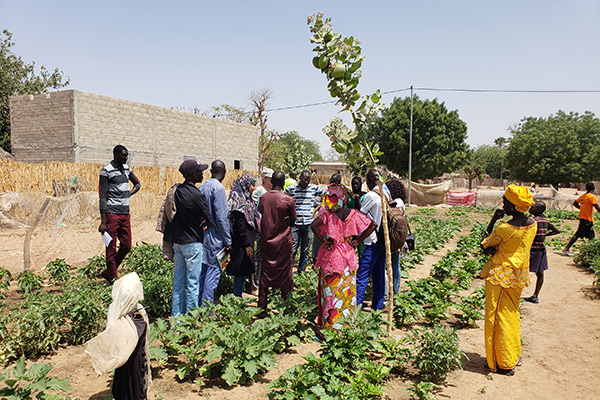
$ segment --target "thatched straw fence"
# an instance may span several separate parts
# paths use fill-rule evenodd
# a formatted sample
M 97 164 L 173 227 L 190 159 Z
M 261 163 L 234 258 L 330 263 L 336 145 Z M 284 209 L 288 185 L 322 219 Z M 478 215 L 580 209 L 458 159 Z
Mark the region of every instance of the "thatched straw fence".
M 105 164 L 93 163 L 69 163 L 61 162 L 25 163 L 8 160 L 0 160 L 0 192 L 39 192 L 49 195 L 56 195 L 56 184 L 63 186 L 77 185 L 79 191 L 98 191 L 99 172 Z M 145 166 L 141 167 L 132 167 L 133 171 L 142 183 L 143 192 L 149 192 L 163 196 L 172 184 L 182 181 L 182 177 L 177 168 L 168 166 L 163 168 L 156 166 Z M 255 171 L 237 170 L 229 170 L 223 183 L 228 191 L 231 187 L 234 181 L 242 175 L 248 173 L 258 178 L 259 174 Z M 206 171 L 204 175 L 205 179 L 210 178 L 210 172 Z

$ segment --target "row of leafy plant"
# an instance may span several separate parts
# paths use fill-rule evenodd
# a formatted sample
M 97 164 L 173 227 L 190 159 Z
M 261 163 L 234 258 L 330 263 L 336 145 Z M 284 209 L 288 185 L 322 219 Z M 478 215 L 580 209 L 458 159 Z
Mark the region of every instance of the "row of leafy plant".
M 483 308 L 485 295 L 483 289 L 478 290 L 469 296 L 460 296 L 459 292 L 470 288 L 473 276 L 480 271 L 485 259 L 478 255 L 476 251 L 486 226 L 482 222 L 474 226 L 470 234 L 459 239 L 455 249 L 449 252 L 438 262 L 432 268 L 429 277 L 407 282 L 408 289 L 400 292 L 395 295 L 394 321 L 398 327 L 410 325 L 422 322 L 429 325 L 435 325 L 449 318 L 450 307 L 454 306 L 459 310 L 458 319 L 459 326 L 467 327 L 482 318 L 481 309 Z
M 316 332 L 314 322 L 316 315 L 316 271 L 310 270 L 295 277 L 294 289 L 285 300 L 278 294 L 273 295 L 269 305 L 276 311 L 270 313 L 263 319 L 256 318 L 262 310 L 250 304 L 255 300 L 239 298 L 229 294 L 220 297 L 220 303 L 197 308 L 188 313 L 168 320 L 158 319 L 153 326 L 151 356 L 163 365 L 171 365 L 177 369 L 178 379 L 194 379 L 212 376 L 217 373 L 228 385 L 242 384 L 259 376 L 275 365 L 275 354 L 283 352 L 291 347 L 314 339 Z
M 17 359 L 23 355 L 28 358 L 53 353 L 60 343 L 73 344 L 81 344 L 98 334 L 105 326 L 106 311 L 111 301 L 110 293 L 111 288 L 96 277 L 105 267 L 105 256 L 97 256 L 90 259 L 87 265 L 77 268 L 70 267 L 63 258 L 49 262 L 40 274 L 29 271 L 18 274 L 14 279 L 6 268 L 0 268 L 0 302 L 3 306 L 3 311 L 0 315 L 0 364 L 6 364 Z M 163 260 L 160 246 L 143 244 L 132 249 L 119 271 L 121 275 L 133 271 L 137 272 L 144 286 L 144 304 L 151 316 L 162 316 L 170 313 L 173 269 L 171 263 Z M 17 288 L 18 300 L 9 305 L 7 301 L 8 290 L 13 280 Z
M 444 380 L 449 370 L 461 366 L 461 361 L 465 354 L 460 348 L 458 338 L 454 330 L 442 327 L 412 330 L 405 338 L 398 340 L 388 335 L 385 330 L 386 321 L 381 317 L 381 311 L 366 313 L 356 309 L 352 317 L 343 321 L 344 327 L 340 330 L 332 330 L 324 331 L 325 339 L 317 355 L 310 353 L 304 357 L 306 363 L 293 366 L 269 385 L 270 391 L 267 395 L 271 400 L 278 399 L 292 400 L 301 399 L 378 399 L 385 393 L 388 379 L 391 374 L 402 375 L 408 378 L 439 382 Z M 417 399 L 424 390 L 423 384 L 418 383 L 409 389 Z M 409 366 L 418 373 L 418 378 L 409 373 Z M 430 383 L 429 388 L 436 386 Z
M 465 213 L 463 209 L 455 210 L 451 210 L 446 213 L 444 219 L 434 217 L 435 211 L 433 208 L 424 208 L 417 211 L 415 216 L 409 218 L 411 230 L 416 236 L 416 245 L 415 249 L 409 252 L 400 262 L 403 277 L 406 278 L 409 274 L 409 270 L 415 268 L 415 266 L 423 261 L 426 255 L 430 254 L 442 248 L 457 232 L 470 222 L 468 213 Z
M 596 238 L 586 242 L 580 244 L 578 252 L 574 258 L 575 263 L 579 265 L 589 269 L 594 275 L 594 285 L 600 287 L 600 238 Z

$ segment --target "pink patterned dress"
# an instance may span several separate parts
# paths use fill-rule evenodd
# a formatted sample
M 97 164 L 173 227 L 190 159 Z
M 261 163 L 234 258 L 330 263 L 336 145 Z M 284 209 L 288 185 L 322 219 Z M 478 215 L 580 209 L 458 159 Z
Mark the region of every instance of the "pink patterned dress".
M 349 243 L 352 236 L 359 235 L 369 227 L 371 220 L 365 215 L 358 211 L 353 209 L 345 220 L 341 220 L 334 212 L 324 212 L 318 216 L 324 222 L 320 227 L 322 234 L 334 240 L 334 247 L 328 251 L 323 245 L 319 250 L 316 262 L 316 266 L 319 270 L 318 301 L 319 314 L 317 322 L 320 328 L 330 328 L 339 329 L 343 326 L 335 321 L 343 316 L 345 317 L 351 314 L 356 304 L 356 273 L 358 266 L 358 262 L 355 250 Z

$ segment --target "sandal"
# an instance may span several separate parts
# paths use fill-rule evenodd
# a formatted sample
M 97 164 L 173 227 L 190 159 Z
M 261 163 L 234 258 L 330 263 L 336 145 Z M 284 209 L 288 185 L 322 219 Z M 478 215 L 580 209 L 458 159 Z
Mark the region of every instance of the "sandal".
M 515 370 L 513 369 L 503 369 L 498 367 L 496 372 L 500 374 L 506 375 L 508 376 L 512 376 L 515 374 Z
M 524 300 L 531 303 L 535 304 L 539 304 L 539 299 L 537 297 L 531 296 L 532 297 L 527 297 L 522 300 Z

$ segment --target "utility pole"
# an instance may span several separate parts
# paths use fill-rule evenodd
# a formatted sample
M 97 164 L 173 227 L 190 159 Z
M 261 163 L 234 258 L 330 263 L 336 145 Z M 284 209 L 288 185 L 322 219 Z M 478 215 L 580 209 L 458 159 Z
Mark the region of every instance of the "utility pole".
M 409 156 L 408 177 L 408 205 L 411 206 L 411 191 L 412 169 L 412 142 L 413 120 L 413 87 L 412 84 L 410 88 L 411 92 L 411 97 L 410 120 L 409 143 Z

